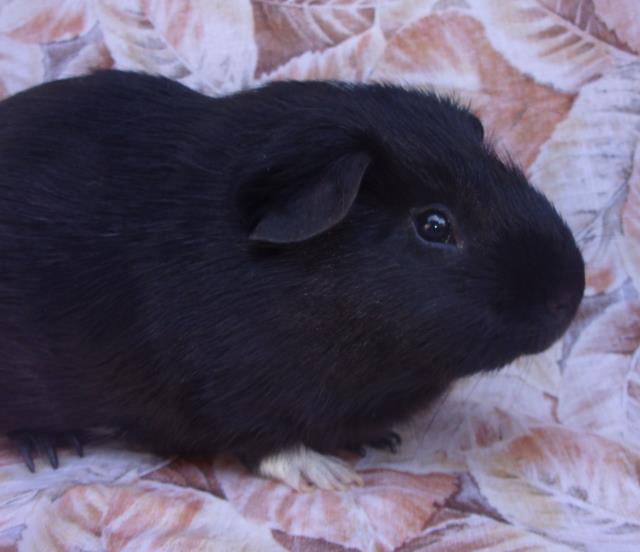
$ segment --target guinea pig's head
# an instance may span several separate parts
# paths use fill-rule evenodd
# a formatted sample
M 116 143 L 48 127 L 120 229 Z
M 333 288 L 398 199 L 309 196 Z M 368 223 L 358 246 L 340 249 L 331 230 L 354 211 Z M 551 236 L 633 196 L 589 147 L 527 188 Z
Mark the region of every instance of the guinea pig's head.
M 334 314 L 346 333 L 370 334 L 398 345 L 393 354 L 399 361 L 421 358 L 428 364 L 448 366 L 459 375 L 500 367 L 521 355 L 543 351 L 565 332 L 576 312 L 584 292 L 584 262 L 571 232 L 549 201 L 529 184 L 525 176 L 513 163 L 502 160 L 485 140 L 482 124 L 473 114 L 453 101 L 432 94 L 381 85 L 352 85 L 321 83 L 281 83 L 264 89 L 272 109 L 278 105 L 282 112 L 275 116 L 270 136 L 261 153 L 265 163 L 241 193 L 241 204 L 247 219 L 247 234 L 256 254 L 265 264 L 278 263 L 278 274 L 290 269 L 306 296 L 305 308 L 314 309 L 322 321 Z

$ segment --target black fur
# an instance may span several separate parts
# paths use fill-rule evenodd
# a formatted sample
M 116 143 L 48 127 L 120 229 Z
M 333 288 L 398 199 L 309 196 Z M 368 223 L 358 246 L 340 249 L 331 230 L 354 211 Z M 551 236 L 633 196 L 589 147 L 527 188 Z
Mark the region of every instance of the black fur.
M 521 355 L 543 350 L 564 332 L 579 304 L 584 288 L 584 265 L 572 235 L 548 201 L 529 185 L 519 169 L 500 161 L 483 139 L 482 125 L 466 109 L 435 95 L 388 86 L 311 82 L 280 83 L 214 100 L 162 78 L 112 71 L 42 85 L 0 102 L 0 431 L 67 434 L 99 426 L 112 427 L 161 453 L 204 454 L 230 450 L 250 461 L 298 441 L 323 451 L 355 447 L 388 434 L 388 429 L 442 392 L 457 377 L 499 367 Z M 453 214 L 458 247 L 427 243 L 417 235 L 411 214 L 430 204 L 441 204 Z

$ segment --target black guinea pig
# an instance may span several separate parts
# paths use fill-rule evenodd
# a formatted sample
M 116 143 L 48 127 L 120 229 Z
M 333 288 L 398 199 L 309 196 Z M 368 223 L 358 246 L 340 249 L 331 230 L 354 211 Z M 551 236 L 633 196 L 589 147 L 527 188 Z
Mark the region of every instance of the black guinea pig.
M 0 102 L 0 429 L 17 442 L 30 469 L 38 449 L 57 466 L 56 446 L 73 443 L 98 426 L 162 454 L 197 455 L 232 452 L 257 471 L 299 488 L 344 488 L 361 482 L 354 470 L 328 453 L 371 445 L 395 448 L 399 442 L 391 427 L 439 395 L 455 378 L 503 366 L 521 355 L 542 351 L 563 334 L 576 312 L 584 291 L 584 264 L 571 232 L 549 202 L 513 164 L 502 161 L 485 141 L 479 119 L 453 101 L 432 94 L 386 85 L 355 85 L 333 82 L 282 82 L 220 98 L 209 98 L 165 78 L 118 71 L 107 71 L 38 86 Z

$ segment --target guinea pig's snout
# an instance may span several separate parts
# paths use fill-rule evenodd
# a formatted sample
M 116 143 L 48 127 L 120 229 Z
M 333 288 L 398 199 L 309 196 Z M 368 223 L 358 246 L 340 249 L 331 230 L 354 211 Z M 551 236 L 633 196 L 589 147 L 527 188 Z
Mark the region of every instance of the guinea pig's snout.
M 521 354 L 533 354 L 544 350 L 563 335 L 576 315 L 584 293 L 585 281 L 584 262 L 570 235 L 563 240 L 549 239 L 542 235 L 526 240 L 521 239 L 519 248 L 515 248 L 506 240 L 505 254 L 506 264 L 499 265 L 504 269 L 501 289 L 494 296 L 494 311 L 502 321 L 512 346 Z
M 582 295 L 582 288 L 578 287 L 570 291 L 565 289 L 554 292 L 546 302 L 546 308 L 547 312 L 554 320 L 558 325 L 563 326 L 567 325 L 572 319 L 579 305 Z

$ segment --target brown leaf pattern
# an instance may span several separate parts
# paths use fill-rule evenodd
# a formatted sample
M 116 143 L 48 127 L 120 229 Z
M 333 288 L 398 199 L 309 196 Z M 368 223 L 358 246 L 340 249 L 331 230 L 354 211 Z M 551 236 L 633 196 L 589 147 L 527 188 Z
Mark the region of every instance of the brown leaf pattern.
M 399 82 L 451 92 L 469 101 L 481 116 L 493 138 L 515 158 L 526 165 L 533 161 L 541 144 L 547 139 L 555 126 L 564 116 L 572 104 L 572 96 L 535 82 L 525 74 L 516 71 L 488 41 L 480 22 L 467 15 L 452 11 L 421 18 L 409 26 L 399 29 L 389 40 L 383 57 L 371 76 L 377 80 Z M 438 49 L 430 48 L 431 44 L 439 44 Z
M 72 39 L 86 33 L 95 25 L 96 21 L 92 3 L 85 0 L 38 0 L 30 2 L 25 2 L 21 0 L 5 0 L 0 6 L 0 32 L 20 41 L 34 43 L 52 42 Z
M 449 92 L 469 102 L 482 117 L 493 141 L 525 165 L 532 182 L 551 197 L 576 233 L 587 260 L 588 293 L 575 324 L 562 341 L 542 355 L 522 359 L 502 371 L 461 381 L 443 398 L 399 429 L 405 443 L 397 455 L 374 451 L 356 463 L 366 486 L 342 493 L 297 494 L 285 486 L 253 476 L 231 458 L 170 461 L 108 445 L 88 450 L 84 459 L 61 450 L 62 467 L 55 471 L 40 465 L 36 475 L 29 474 L 7 442 L 0 445 L 0 550 L 168 550 L 414 551 L 487 550 L 491 551 L 638 550 L 640 533 L 640 2 L 633 0 L 154 0 L 0 0 L 0 98 L 45 81 L 83 74 L 97 68 L 118 67 L 166 75 L 207 94 L 227 93 L 278 79 L 341 79 L 353 81 L 385 81 Z
M 258 75 L 271 72 L 291 59 L 307 52 L 320 52 L 337 45 L 352 37 L 368 30 L 373 25 L 375 13 L 374 7 L 376 3 L 370 0 L 346 2 L 305 0 L 296 2 L 281 0 L 257 0 L 253 3 L 256 32 L 255 37 L 260 55 L 256 70 Z

